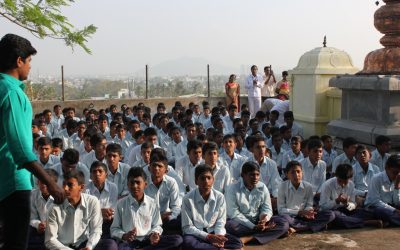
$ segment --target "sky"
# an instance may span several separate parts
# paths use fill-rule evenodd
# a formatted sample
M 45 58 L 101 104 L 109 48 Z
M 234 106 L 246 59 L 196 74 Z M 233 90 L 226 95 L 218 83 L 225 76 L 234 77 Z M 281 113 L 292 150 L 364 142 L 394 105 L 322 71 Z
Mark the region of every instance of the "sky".
M 32 60 L 32 74 L 58 75 L 62 64 L 67 75 L 128 75 L 143 69 L 145 65 L 154 66 L 166 61 L 187 57 L 202 58 L 212 63 L 232 67 L 239 71 L 242 65 L 248 66 L 255 64 L 261 68 L 266 65 L 273 65 L 273 68 L 286 69 L 294 68 L 302 54 L 322 45 L 323 37 L 327 35 L 327 45 L 347 52 L 352 57 L 354 65 L 360 69 L 368 52 L 383 47 L 378 43 L 382 35 L 373 26 L 373 14 L 383 3 L 377 7 L 374 0 L 155 0 L 77 0 L 70 7 L 63 9 L 63 13 L 77 27 L 93 24 L 98 27 L 98 31 L 89 40 L 87 44 L 92 49 L 92 55 L 87 54 L 79 46 L 72 50 L 61 41 L 48 38 L 41 40 L 3 18 L 0 18 L 0 36 L 9 33 L 14 33 L 28 38 L 39 52 Z M 241 72 L 227 72 L 227 74 Z

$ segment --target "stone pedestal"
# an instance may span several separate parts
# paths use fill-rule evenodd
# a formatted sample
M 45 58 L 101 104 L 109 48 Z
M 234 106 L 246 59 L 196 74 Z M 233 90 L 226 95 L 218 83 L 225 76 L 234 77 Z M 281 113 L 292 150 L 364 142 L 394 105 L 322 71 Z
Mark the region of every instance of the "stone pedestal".
M 332 78 L 329 83 L 329 87 L 336 87 L 342 90 L 341 118 L 336 120 L 331 121 L 328 125 L 328 133 L 340 138 L 353 137 L 360 142 L 365 144 L 374 145 L 375 138 L 379 135 L 385 135 L 392 139 L 392 146 L 396 148 L 400 147 L 400 76 L 368 75 L 345 75 Z

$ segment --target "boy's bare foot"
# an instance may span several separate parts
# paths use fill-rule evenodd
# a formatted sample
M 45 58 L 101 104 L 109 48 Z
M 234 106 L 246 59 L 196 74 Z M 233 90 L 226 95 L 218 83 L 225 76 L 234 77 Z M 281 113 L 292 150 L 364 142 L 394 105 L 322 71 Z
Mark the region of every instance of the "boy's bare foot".
M 240 237 L 241 242 L 242 240 L 243 245 L 247 244 L 249 242 L 255 238 L 251 236 L 242 236 L 244 237 Z

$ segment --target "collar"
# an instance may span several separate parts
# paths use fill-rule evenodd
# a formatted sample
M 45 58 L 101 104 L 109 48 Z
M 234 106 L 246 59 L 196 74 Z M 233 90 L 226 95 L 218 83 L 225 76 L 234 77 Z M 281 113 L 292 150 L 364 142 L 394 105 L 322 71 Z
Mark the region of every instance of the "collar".
M 12 82 L 12 84 L 16 85 L 22 89 L 23 91 L 25 88 L 25 84 L 21 81 L 17 79 L 10 75 L 4 73 L 0 73 L 0 77 L 2 77 L 11 82 Z
M 293 185 L 289 179 L 289 189 L 296 190 L 296 189 Z M 305 189 L 304 184 L 302 180 L 297 190 L 300 189 L 304 189 L 304 187 Z
M 144 205 L 148 204 L 149 202 L 148 196 L 144 194 L 143 202 L 140 205 L 139 202 L 130 194 L 128 197 L 129 204 L 132 206 L 138 207 Z
M 207 201 L 204 200 L 200 193 L 198 187 L 195 191 L 194 195 L 194 199 L 196 203 L 207 203 L 211 201 L 216 201 L 215 194 L 214 195 L 214 190 L 212 187 L 210 195 Z
M 81 197 L 80 202 L 77 207 L 77 208 L 80 207 L 87 208 L 87 203 L 85 199 L 84 198 L 84 194 L 81 193 Z M 73 208 L 75 210 L 74 206 L 67 200 L 69 199 L 65 199 L 65 200 L 62 206 L 63 206 L 64 209 Z

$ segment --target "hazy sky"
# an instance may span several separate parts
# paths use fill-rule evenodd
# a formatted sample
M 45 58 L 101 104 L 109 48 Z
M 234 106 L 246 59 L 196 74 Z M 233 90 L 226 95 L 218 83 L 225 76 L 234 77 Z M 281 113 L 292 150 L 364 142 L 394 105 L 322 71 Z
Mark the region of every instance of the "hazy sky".
M 322 46 L 323 35 L 327 35 L 328 45 L 348 52 L 357 68 L 362 68 L 365 55 L 370 51 L 380 48 L 379 40 L 382 35 L 373 27 L 373 14 L 378 7 L 374 4 L 375 0 L 193 0 L 79 0 L 63 12 L 76 27 L 92 24 L 98 27 L 97 33 L 89 40 L 88 45 L 94 54 L 88 55 L 79 46 L 73 51 L 60 40 L 47 39 L 41 40 L 0 17 L 0 36 L 9 33 L 14 33 L 27 37 L 38 51 L 32 63 L 32 74 L 51 74 L 58 75 L 63 64 L 67 75 L 126 74 L 135 72 L 146 64 L 155 65 L 168 60 L 184 57 L 198 57 L 216 63 L 239 69 L 241 65 L 257 64 L 261 67 L 270 64 L 279 69 L 291 69 L 295 67 L 301 55 L 310 50 Z

